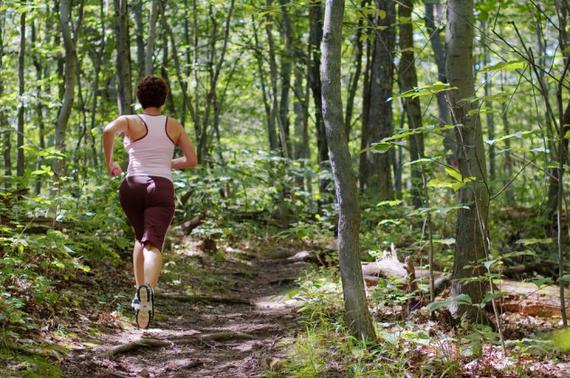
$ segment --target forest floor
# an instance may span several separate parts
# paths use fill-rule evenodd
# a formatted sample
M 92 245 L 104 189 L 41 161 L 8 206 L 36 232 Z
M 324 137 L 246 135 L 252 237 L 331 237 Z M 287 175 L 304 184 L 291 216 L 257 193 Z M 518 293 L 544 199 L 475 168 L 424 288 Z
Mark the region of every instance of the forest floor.
M 155 319 L 149 330 L 139 330 L 134 325 L 128 308 L 134 289 L 129 285 L 130 268 L 125 273 L 120 285 L 108 286 L 122 304 L 124 314 L 110 313 L 99 313 L 97 317 L 111 326 L 104 332 L 89 332 L 77 333 L 71 346 L 72 352 L 61 361 L 61 372 L 68 377 L 252 377 L 259 376 L 286 355 L 277 342 L 286 336 L 294 336 L 297 329 L 295 301 L 289 298 L 288 291 L 293 288 L 295 280 L 306 264 L 303 260 L 307 253 L 298 253 L 302 247 L 289 245 L 261 244 L 251 245 L 244 241 L 237 248 L 226 247 L 224 253 L 202 252 L 195 241 L 185 240 L 175 247 L 173 252 L 165 254 L 165 269 L 156 296 Z

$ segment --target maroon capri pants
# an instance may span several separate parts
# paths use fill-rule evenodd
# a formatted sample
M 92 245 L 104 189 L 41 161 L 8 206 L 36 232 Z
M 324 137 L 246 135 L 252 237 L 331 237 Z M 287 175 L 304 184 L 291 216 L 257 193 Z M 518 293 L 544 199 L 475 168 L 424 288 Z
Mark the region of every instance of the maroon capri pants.
M 134 229 L 137 240 L 144 245 L 149 243 L 161 250 L 164 242 L 165 236 L 174 214 L 175 205 L 174 200 L 174 190 L 173 183 L 167 178 L 155 176 L 129 176 L 124 179 L 119 189 L 119 195 L 120 203 L 127 217 L 129 222 Z

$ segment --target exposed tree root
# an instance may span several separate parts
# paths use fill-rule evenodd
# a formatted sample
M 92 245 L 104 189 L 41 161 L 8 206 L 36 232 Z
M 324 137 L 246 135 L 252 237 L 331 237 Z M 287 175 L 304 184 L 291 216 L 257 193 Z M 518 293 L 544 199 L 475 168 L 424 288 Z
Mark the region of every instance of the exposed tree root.
M 241 304 L 252 305 L 251 301 L 247 299 L 243 298 L 233 297 L 222 297 L 210 295 L 188 295 L 172 294 L 167 293 L 160 295 L 164 298 L 181 302 L 187 302 L 191 303 L 204 302 L 234 304 Z
M 144 338 L 139 340 L 124 344 L 111 349 L 103 353 L 104 356 L 110 357 L 136 350 L 142 348 L 158 348 L 162 347 L 171 346 L 172 344 L 171 342 L 157 339 L 148 338 Z

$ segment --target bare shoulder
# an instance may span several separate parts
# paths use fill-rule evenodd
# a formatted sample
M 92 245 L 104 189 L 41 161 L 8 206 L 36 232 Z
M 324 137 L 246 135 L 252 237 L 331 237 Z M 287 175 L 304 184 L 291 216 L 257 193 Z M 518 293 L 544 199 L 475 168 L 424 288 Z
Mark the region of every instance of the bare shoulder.
M 183 132 L 183 127 L 179 121 L 175 118 L 169 116 L 167 120 L 167 133 L 171 140 L 176 144 L 178 144 L 179 139 L 181 135 L 184 131 Z
M 124 132 L 128 129 L 129 123 L 127 116 L 123 115 L 118 117 L 109 123 L 105 128 L 105 130 L 110 131 L 116 133 Z

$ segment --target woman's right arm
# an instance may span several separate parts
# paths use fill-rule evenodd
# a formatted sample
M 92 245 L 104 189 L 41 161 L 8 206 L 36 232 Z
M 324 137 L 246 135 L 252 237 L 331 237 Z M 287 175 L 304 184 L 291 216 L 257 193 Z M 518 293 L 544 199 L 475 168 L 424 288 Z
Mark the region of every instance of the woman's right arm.
M 173 159 L 171 165 L 171 169 L 177 169 L 194 168 L 198 164 L 196 152 L 191 141 L 185 132 L 181 124 L 176 121 L 177 127 L 179 130 L 177 144 L 182 152 L 184 157 Z
M 104 128 L 103 135 L 103 141 L 105 160 L 106 165 L 108 172 L 110 176 L 118 176 L 122 171 L 119 165 L 114 162 L 113 155 L 113 149 L 115 136 L 120 133 L 127 131 L 128 127 L 128 122 L 126 117 L 120 117 L 110 123 Z

